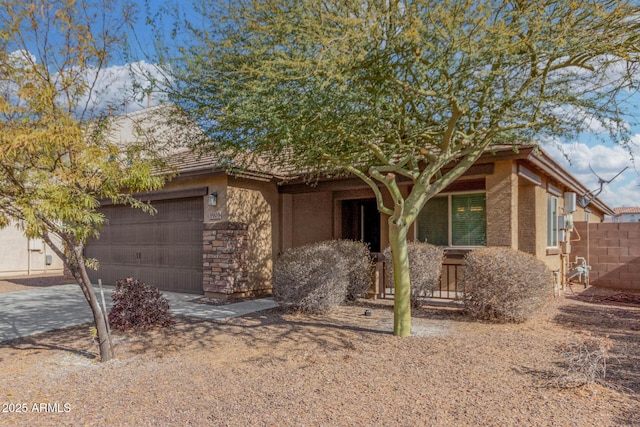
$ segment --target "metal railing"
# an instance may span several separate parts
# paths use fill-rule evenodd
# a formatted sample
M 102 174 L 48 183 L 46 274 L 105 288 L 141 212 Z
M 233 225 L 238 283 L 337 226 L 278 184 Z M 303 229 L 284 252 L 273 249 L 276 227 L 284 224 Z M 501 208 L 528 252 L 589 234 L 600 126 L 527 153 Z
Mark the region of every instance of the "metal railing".
M 462 290 L 461 284 L 463 261 L 454 259 L 445 259 L 442 266 L 439 288 L 430 295 L 424 295 L 428 298 L 449 299 L 454 299 L 461 296 Z M 374 281 L 372 288 L 369 293 L 370 296 L 377 298 L 393 298 L 394 292 L 393 286 L 387 279 L 387 266 L 381 254 L 373 254 L 376 263 Z

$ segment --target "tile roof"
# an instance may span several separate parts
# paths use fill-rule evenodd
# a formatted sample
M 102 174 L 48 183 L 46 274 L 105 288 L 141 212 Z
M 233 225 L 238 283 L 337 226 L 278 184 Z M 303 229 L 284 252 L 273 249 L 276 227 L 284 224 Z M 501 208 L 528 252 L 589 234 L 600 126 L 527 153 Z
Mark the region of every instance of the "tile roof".
M 634 207 L 618 207 L 614 208 L 614 216 L 619 216 L 625 214 L 640 214 L 640 207 L 636 206 Z
M 236 176 L 268 181 L 273 180 L 284 182 L 305 181 L 309 175 L 326 175 L 327 179 L 343 175 L 333 171 L 313 171 L 296 167 L 287 152 L 276 154 L 263 153 L 257 154 L 248 152 L 232 157 L 223 153 L 210 152 L 198 153 L 184 148 L 172 149 L 166 159 L 167 169 L 157 171 L 163 173 L 175 173 L 179 175 L 205 173 L 226 173 Z M 143 129 L 143 134 L 150 133 L 152 140 L 177 142 L 206 137 L 196 125 L 188 121 L 181 123 L 173 123 L 168 117 L 175 116 L 175 110 L 170 106 L 160 106 L 138 112 L 128 117 L 135 124 L 134 129 Z M 495 161 L 496 155 L 516 159 L 525 160 L 579 194 L 586 194 L 589 190 L 565 169 L 539 148 L 525 144 L 511 145 L 507 144 L 489 147 L 483 156 L 490 161 Z M 615 216 L 626 213 L 640 213 L 640 207 L 628 208 L 618 208 L 614 211 L 598 199 L 593 199 L 593 203 L 606 214 Z M 184 147 L 184 144 L 176 143 L 174 147 Z M 136 133 L 127 131 L 126 136 Z M 626 209 L 623 213 L 618 209 Z M 627 209 L 635 209 L 633 212 Z
M 245 156 L 236 156 L 233 160 L 222 153 L 208 152 L 196 152 L 186 149 L 171 154 L 165 159 L 168 169 L 160 172 L 168 172 L 172 171 L 181 174 L 193 172 L 210 171 L 208 172 L 221 171 L 228 172 L 235 175 L 244 175 L 269 179 L 274 178 L 284 179 L 289 177 L 289 174 L 275 163 L 263 156 L 252 156 L 248 154 Z

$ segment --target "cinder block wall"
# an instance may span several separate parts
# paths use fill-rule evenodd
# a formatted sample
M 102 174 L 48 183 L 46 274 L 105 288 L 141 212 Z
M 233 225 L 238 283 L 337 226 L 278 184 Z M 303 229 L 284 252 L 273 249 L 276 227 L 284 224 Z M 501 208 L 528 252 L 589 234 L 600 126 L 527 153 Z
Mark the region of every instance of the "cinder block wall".
M 590 285 L 615 289 L 640 291 L 640 223 L 597 223 L 575 222 L 576 232 L 572 233 L 572 252 L 570 261 L 574 261 L 576 256 L 585 257 L 592 268 L 590 274 Z M 573 241 L 579 235 L 580 241 Z

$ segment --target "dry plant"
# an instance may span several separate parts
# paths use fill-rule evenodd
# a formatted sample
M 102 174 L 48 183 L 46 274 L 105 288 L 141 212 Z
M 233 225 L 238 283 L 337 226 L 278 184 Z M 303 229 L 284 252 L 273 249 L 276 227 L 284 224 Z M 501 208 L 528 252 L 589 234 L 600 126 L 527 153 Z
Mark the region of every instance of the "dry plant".
M 551 272 L 544 262 L 527 253 L 508 248 L 491 247 L 476 249 L 466 254 L 463 278 L 463 301 L 466 313 L 472 318 L 501 322 L 521 323 L 534 316 L 540 309 L 544 307 L 552 296 L 553 288 L 553 277 Z
M 411 288 L 411 302 L 414 307 L 420 306 L 420 298 L 432 296 L 434 291 L 439 289 L 441 272 L 444 255 L 444 250 L 437 246 L 424 242 L 412 242 L 408 244 L 409 269 Z M 393 264 L 391 258 L 391 248 L 387 247 L 384 251 L 384 255 L 388 266 L 387 271 L 389 284 L 394 285 L 393 270 Z
M 348 265 L 348 282 L 346 299 L 352 301 L 365 296 L 372 284 L 373 280 L 372 271 L 375 267 L 375 263 L 371 258 L 370 250 L 367 244 L 360 241 L 342 239 L 340 240 L 334 240 L 326 242 L 338 252 L 340 256 L 346 260 Z
M 348 299 L 354 299 L 365 293 L 369 287 L 371 282 L 370 270 L 371 262 L 367 246 L 359 242 L 337 241 L 326 241 L 287 250 L 279 257 L 274 265 L 273 292 L 274 298 L 282 304 L 298 311 L 312 313 L 324 313 L 332 310 L 342 304 Z
M 565 360 L 567 367 L 567 371 L 552 382 L 556 386 L 564 388 L 583 387 L 590 387 L 595 384 L 606 385 L 607 364 L 610 357 L 610 350 L 612 346 L 612 342 L 608 335 L 604 337 L 597 337 L 589 335 L 575 342 L 563 345 L 560 349 L 560 351 Z

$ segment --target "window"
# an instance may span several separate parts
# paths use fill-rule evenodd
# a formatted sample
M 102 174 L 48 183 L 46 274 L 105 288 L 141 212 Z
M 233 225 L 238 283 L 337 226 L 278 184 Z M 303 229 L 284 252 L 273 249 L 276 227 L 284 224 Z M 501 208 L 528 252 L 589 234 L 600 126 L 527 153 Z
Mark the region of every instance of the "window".
M 486 193 L 475 193 L 473 194 L 459 194 L 437 197 L 429 200 L 418 216 L 416 229 L 417 239 L 441 246 L 486 246 Z
M 547 247 L 558 247 L 558 198 L 554 196 L 549 194 L 547 201 Z

